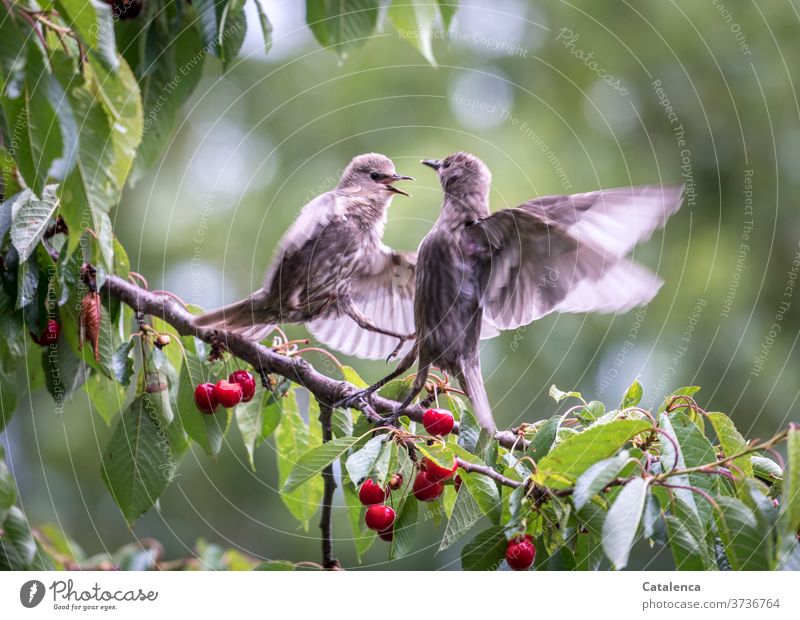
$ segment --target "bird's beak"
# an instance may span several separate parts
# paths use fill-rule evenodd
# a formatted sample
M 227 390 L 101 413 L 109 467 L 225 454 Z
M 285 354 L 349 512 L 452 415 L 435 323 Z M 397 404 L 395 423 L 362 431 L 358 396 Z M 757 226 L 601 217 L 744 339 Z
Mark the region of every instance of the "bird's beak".
M 421 164 L 428 166 L 437 171 L 441 168 L 442 162 L 441 160 L 429 159 L 419 160 Z
M 393 182 L 404 180 L 414 180 L 414 178 L 409 176 L 395 174 L 387 175 L 379 181 L 384 184 L 387 190 L 394 193 L 401 194 L 406 196 L 410 196 L 410 194 L 392 185 Z

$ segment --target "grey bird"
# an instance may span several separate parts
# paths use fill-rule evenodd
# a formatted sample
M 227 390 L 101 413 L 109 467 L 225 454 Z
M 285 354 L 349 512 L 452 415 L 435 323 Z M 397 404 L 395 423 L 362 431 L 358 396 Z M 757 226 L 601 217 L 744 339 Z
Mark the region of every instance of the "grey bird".
M 392 183 L 413 178 L 397 174 L 393 162 L 384 155 L 370 153 L 355 157 L 345 169 L 336 188 L 317 197 L 304 206 L 296 220 L 284 235 L 266 274 L 262 288 L 243 300 L 197 317 L 194 321 L 196 327 L 222 330 L 260 341 L 279 323 L 305 323 L 318 340 L 345 353 L 372 359 L 384 358 L 409 349 L 412 338 L 415 254 L 395 251 L 382 243 L 388 208 L 395 194 L 409 195 Z
M 652 271 L 624 257 L 636 244 L 649 238 L 681 206 L 682 186 L 642 186 L 539 198 L 491 214 L 489 210 L 490 171 L 479 158 L 460 151 L 441 160 L 425 160 L 421 162 L 437 171 L 444 193 L 439 219 L 421 243 L 417 254 L 415 311 L 416 343 L 390 376 L 347 400 L 351 405 L 409 369 L 418 360 L 418 374 L 400 412 L 408 406 L 424 386 L 429 370 L 434 366 L 454 376 L 471 402 L 479 425 L 493 436 L 496 427 L 480 370 L 479 340 L 529 323 L 552 312 L 624 312 L 651 300 L 663 283 Z

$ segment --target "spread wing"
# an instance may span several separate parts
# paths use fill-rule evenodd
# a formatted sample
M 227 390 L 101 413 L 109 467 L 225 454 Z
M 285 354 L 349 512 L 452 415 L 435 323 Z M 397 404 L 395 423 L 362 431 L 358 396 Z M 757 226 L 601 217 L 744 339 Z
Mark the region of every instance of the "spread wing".
M 651 300 L 662 284 L 661 279 L 647 269 L 623 257 L 639 242 L 645 240 L 680 207 L 682 188 L 648 186 L 608 190 L 565 196 L 544 197 L 490 215 L 468 229 L 473 252 L 484 253 L 485 265 L 484 312 L 488 319 L 500 329 L 510 329 L 526 324 L 551 312 L 621 312 Z
M 365 264 L 361 276 L 352 280 L 351 295 L 354 305 L 377 326 L 402 334 L 414 334 L 414 300 L 416 257 L 415 253 L 394 251 L 383 244 Z M 321 342 L 346 354 L 368 359 L 386 359 L 398 345 L 397 339 L 360 328 L 349 316 L 334 316 L 317 319 L 308 324 L 309 331 Z M 399 351 L 400 357 L 410 350 L 412 343 L 408 340 Z
M 303 249 L 306 244 L 319 236 L 320 232 L 337 218 L 346 215 L 345 207 L 342 202 L 343 197 L 334 191 L 319 195 L 305 205 L 301 210 L 298 216 L 284 235 L 279 243 L 278 248 L 264 279 L 264 288 L 269 290 L 276 271 L 285 257 Z

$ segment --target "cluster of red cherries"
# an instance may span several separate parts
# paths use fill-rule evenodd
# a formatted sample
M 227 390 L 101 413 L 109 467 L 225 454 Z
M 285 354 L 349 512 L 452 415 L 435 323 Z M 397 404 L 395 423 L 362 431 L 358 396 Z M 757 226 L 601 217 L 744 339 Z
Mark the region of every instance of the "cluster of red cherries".
M 195 388 L 194 395 L 195 404 L 200 411 L 206 414 L 213 414 L 220 405 L 224 408 L 230 408 L 242 402 L 249 402 L 253 397 L 256 390 L 256 384 L 254 376 L 248 371 L 240 369 L 233 372 L 227 380 L 223 379 L 215 383 L 202 383 Z

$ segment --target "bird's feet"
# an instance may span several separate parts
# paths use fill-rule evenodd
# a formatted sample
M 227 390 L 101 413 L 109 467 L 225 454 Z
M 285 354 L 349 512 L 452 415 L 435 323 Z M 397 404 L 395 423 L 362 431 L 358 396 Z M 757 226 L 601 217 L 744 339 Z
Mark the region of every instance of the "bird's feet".
M 410 334 L 406 335 L 395 335 L 398 339 L 398 343 L 394 350 L 390 353 L 386 360 L 387 364 L 388 363 L 397 356 L 404 345 L 407 341 L 415 339 L 416 335 L 414 334 Z

